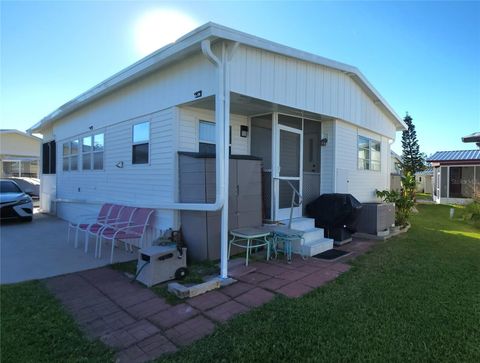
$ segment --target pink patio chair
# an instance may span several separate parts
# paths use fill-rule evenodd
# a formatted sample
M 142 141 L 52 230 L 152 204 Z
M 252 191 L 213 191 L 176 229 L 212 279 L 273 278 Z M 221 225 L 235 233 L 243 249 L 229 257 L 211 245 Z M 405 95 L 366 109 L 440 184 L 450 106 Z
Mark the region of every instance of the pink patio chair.
M 104 203 L 101 207 L 97 216 L 91 215 L 92 214 L 78 216 L 76 220 L 80 222 L 70 222 L 68 228 L 67 239 L 67 243 L 71 242 L 70 241 L 70 235 L 71 229 L 75 229 L 75 234 L 74 245 L 76 249 L 78 246 L 78 231 L 85 231 L 91 224 L 100 223 L 104 223 L 108 216 L 112 207 L 112 203 Z
M 120 210 L 116 221 L 103 225 L 94 232 L 96 236 L 96 245 L 95 254 L 97 258 L 101 258 L 101 254 L 103 239 L 102 240 L 104 230 L 112 231 L 113 230 L 115 231 L 122 228 L 128 227 L 131 223 L 134 213 L 138 208 L 126 206 L 122 206 L 121 210 Z
M 106 217 L 101 220 L 98 220 L 94 223 L 89 224 L 80 226 L 79 229 L 85 232 L 84 250 L 86 254 L 88 250 L 89 239 L 90 235 L 97 236 L 97 234 L 100 230 L 103 227 L 107 224 L 117 222 L 118 217 L 121 210 L 122 210 L 123 206 L 115 204 L 111 204 L 111 207 Z
M 111 250 L 110 263 L 113 263 L 113 257 L 116 240 L 120 240 L 130 247 L 130 250 L 133 250 L 131 246 L 135 244 L 130 240 L 139 240 L 137 247 L 143 248 L 145 232 L 151 217 L 155 210 L 148 208 L 139 208 L 134 211 L 129 224 L 124 226 L 120 226 L 106 227 L 101 233 L 100 240 L 111 240 L 112 245 Z

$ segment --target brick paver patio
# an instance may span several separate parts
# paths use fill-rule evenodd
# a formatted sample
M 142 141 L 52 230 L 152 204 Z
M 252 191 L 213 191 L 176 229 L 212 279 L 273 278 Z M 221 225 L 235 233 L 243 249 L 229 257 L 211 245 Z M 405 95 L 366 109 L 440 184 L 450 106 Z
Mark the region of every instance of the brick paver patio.
M 323 285 L 349 270 L 350 266 L 347 262 L 351 259 L 366 252 L 375 244 L 371 241 L 354 240 L 354 242 L 339 248 L 352 253 L 333 262 L 311 258 L 303 260 L 296 255 L 291 264 L 286 264 L 284 260 L 252 262 L 248 268 L 234 259 L 230 273 L 238 282 L 226 287 L 186 300 L 182 303 L 174 306 L 168 304 L 164 299 L 138 283 L 132 283 L 123 273 L 107 268 L 95 269 L 52 278 L 46 280 L 47 287 L 61 302 L 88 336 L 101 341 L 117 351 L 117 362 L 145 362 L 176 350 L 212 333 L 216 325 L 224 323 L 235 316 L 267 303 L 278 294 L 291 298 L 299 297 Z

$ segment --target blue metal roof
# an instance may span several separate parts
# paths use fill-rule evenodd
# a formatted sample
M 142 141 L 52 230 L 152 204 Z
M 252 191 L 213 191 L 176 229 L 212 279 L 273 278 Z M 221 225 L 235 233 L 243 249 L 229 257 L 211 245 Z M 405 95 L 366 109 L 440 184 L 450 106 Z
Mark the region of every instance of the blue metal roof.
M 431 162 L 452 161 L 473 161 L 477 160 L 480 161 L 480 150 L 460 150 L 458 151 L 438 151 L 433 155 L 427 158 L 427 161 Z
M 416 173 L 415 175 L 417 176 L 428 175 L 432 175 L 433 173 L 433 169 L 432 167 L 428 167 L 428 168 L 422 171 Z

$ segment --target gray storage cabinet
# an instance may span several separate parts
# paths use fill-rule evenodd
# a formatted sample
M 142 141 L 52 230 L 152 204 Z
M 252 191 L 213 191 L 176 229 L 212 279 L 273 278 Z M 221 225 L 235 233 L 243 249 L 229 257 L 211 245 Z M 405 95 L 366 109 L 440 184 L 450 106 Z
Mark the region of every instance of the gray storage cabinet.
M 262 196 L 261 173 L 261 159 L 255 157 L 240 155 L 231 155 L 230 159 L 229 174 L 229 231 L 236 228 L 258 226 L 262 224 Z M 189 203 L 214 203 L 216 198 L 216 173 L 215 156 L 207 154 L 179 152 L 179 194 L 180 202 Z M 181 219 L 182 235 L 187 246 L 188 256 L 195 260 L 216 260 L 220 258 L 220 226 L 221 212 L 181 211 Z M 232 255 L 241 250 L 232 248 Z

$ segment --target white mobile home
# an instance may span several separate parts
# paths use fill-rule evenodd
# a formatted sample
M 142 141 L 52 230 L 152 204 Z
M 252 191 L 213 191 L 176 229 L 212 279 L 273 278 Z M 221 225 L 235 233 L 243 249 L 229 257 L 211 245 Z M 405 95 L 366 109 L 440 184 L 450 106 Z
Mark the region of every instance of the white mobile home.
M 153 225 L 158 229 L 186 227 L 182 220 L 182 211 L 220 212 L 222 218 L 217 230 L 221 237 L 223 262 L 229 223 L 238 211 L 229 215 L 228 205 L 236 202 L 232 196 L 230 154 L 251 156 L 261 160 L 262 218 L 277 220 L 288 219 L 291 209 L 292 192 L 303 195 L 303 205 L 294 208 L 292 217 L 301 218 L 305 204 L 323 193 L 351 193 L 362 202 L 376 201 L 375 191 L 390 188 L 390 147 L 397 131 L 404 129 L 404 123 L 357 68 L 291 48 L 212 23 L 208 23 L 123 70 L 64 105 L 33 126 L 30 131 L 43 133 L 42 209 L 55 212 L 62 218 L 70 219 L 107 201 L 154 207 L 157 211 Z M 180 152 L 207 154 L 216 151 L 213 197 L 192 202 L 181 197 L 179 167 Z

